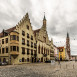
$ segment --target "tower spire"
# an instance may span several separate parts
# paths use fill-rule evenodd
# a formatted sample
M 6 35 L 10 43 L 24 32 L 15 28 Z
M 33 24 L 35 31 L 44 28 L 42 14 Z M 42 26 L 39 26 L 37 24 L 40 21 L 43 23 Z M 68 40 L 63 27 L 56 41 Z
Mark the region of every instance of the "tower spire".
M 44 19 L 42 20 L 46 20 L 45 13 L 44 11 Z
M 67 38 L 69 38 L 69 33 L 67 31 Z
M 43 24 L 43 26 L 47 27 L 46 26 L 46 22 L 45 11 L 44 13 Z

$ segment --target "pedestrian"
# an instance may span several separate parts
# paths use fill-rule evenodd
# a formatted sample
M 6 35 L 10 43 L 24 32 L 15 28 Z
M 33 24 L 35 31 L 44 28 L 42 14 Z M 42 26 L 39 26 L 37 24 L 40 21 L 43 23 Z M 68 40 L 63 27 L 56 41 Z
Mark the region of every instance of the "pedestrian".
M 60 60 L 58 62 L 60 65 Z

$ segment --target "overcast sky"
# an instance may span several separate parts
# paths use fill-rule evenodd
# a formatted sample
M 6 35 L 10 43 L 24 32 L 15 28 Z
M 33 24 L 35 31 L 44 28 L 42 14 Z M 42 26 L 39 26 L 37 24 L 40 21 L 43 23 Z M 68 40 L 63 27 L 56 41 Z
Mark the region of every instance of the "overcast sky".
M 43 22 L 42 22 L 44 15 L 44 11 L 45 13 L 45 14 L 47 21 L 47 28 L 49 39 L 53 38 L 53 41 L 56 46 L 64 46 L 66 41 L 66 37 L 67 31 L 68 31 L 70 35 L 71 51 L 72 55 L 76 55 L 77 53 L 77 0 L 0 0 L 0 32 L 4 29 L 6 29 L 10 28 L 14 26 L 20 21 L 27 12 L 29 13 L 29 17 L 31 21 L 32 26 L 34 30 L 39 28 L 41 27 Z

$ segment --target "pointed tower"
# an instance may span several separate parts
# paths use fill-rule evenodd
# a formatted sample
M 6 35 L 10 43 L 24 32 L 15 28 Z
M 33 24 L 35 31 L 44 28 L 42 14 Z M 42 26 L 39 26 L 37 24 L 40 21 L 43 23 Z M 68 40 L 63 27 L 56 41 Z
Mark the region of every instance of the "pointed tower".
M 46 27 L 46 22 L 45 11 L 44 13 L 43 24 L 44 27 Z
M 70 60 L 71 57 L 70 56 L 70 42 L 69 33 L 67 31 L 66 43 L 66 51 Z

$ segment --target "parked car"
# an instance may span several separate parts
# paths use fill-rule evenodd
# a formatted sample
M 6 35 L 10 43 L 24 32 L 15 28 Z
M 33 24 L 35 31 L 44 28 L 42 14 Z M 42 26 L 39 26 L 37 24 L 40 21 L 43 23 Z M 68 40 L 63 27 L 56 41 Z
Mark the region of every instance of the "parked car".
M 45 61 L 45 63 L 51 63 L 51 60 L 47 60 L 49 61 Z
M 6 62 L 0 62 L 0 66 L 4 66 L 9 64 Z

